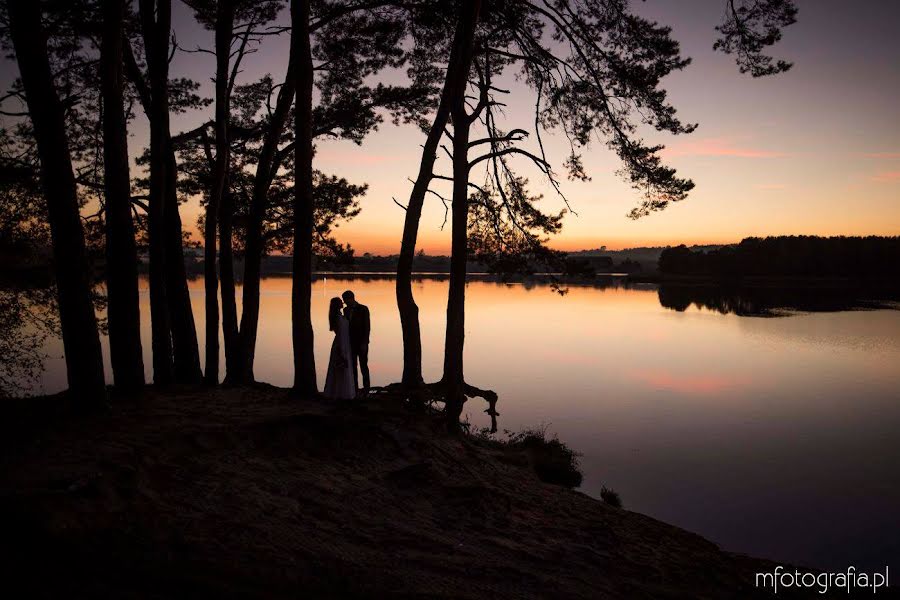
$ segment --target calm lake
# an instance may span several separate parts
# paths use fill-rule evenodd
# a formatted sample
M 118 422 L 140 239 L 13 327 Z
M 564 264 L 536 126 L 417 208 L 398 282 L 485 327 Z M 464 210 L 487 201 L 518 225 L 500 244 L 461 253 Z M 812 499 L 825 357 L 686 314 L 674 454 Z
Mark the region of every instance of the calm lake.
M 564 296 L 546 286 L 472 281 L 467 288 L 466 373 L 469 383 L 499 392 L 500 431 L 544 424 L 583 456 L 584 492 L 597 496 L 602 484 L 619 491 L 626 507 L 696 532 L 733 551 L 826 569 L 900 567 L 900 310 L 868 310 L 792 313 L 777 317 L 741 316 L 759 313 L 757 303 L 727 297 L 692 299 L 691 293 L 660 290 L 655 286 L 570 287 Z M 401 336 L 392 278 L 326 277 L 315 281 L 313 304 L 319 379 L 323 383 L 331 337 L 327 329 L 327 301 L 349 287 L 372 312 L 370 358 L 373 386 L 397 381 L 401 370 Z M 282 387 L 291 385 L 290 278 L 264 279 L 256 378 Z M 414 283 L 422 320 L 425 378 L 436 381 L 441 373 L 447 282 L 426 278 Z M 51 358 L 37 393 L 59 391 L 66 382 L 63 361 Z M 204 318 L 202 280 L 191 282 L 198 330 L 202 335 Z M 479 426 L 488 424 L 481 399 L 465 405 L 470 421 Z M 142 294 L 145 353 L 150 349 L 148 294 Z M 50 350 L 60 356 L 60 344 Z

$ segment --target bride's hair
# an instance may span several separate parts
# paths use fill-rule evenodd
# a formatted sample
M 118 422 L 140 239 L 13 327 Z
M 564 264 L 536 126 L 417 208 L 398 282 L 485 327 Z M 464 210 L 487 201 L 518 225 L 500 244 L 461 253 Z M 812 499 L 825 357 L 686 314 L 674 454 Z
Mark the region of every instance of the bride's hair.
M 341 311 L 343 304 L 342 300 L 338 297 L 331 298 L 329 309 L 329 329 L 336 332 L 338 320 L 341 315 Z

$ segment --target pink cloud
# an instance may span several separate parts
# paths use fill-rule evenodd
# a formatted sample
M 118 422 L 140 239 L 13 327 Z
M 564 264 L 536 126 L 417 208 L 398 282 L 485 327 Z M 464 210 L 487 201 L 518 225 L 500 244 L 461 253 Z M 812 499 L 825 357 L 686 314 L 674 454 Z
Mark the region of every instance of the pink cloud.
M 900 181 L 900 171 L 886 171 L 877 173 L 871 178 L 873 182 L 884 183 L 888 183 Z
M 900 159 L 900 152 L 879 152 L 877 153 L 866 153 L 864 156 L 868 158 L 883 159 Z
M 782 184 L 758 184 L 753 187 L 760 190 L 781 190 L 786 189 L 786 185 Z
M 775 158 L 787 156 L 787 153 L 758 149 L 739 145 L 733 140 L 725 138 L 701 138 L 703 139 L 686 140 L 682 142 L 678 142 L 666 148 L 663 152 L 670 156 L 695 156 L 718 157 L 759 158 Z

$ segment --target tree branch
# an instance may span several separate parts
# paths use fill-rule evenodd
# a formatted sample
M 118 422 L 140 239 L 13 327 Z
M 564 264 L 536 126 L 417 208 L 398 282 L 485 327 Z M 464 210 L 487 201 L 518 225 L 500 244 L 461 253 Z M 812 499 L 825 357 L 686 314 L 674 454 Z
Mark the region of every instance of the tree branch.
M 485 154 L 476 158 L 469 163 L 470 168 L 483 161 L 497 158 L 511 154 L 519 154 L 525 156 L 541 167 L 545 170 L 549 170 L 552 166 L 541 158 L 525 150 L 518 148 L 513 147 L 509 148 L 506 148 Z

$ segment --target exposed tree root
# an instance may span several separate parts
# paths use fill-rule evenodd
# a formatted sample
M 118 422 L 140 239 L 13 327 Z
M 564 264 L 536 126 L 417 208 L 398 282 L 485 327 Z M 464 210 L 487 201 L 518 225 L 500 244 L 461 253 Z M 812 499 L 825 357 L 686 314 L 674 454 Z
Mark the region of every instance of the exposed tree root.
M 394 383 L 381 387 L 374 387 L 370 389 L 370 395 L 402 399 L 414 405 L 434 407 L 435 403 L 441 403 L 446 405 L 447 385 L 442 381 L 431 383 L 424 383 L 420 385 L 411 386 L 400 383 Z M 492 390 L 482 389 L 464 382 L 463 387 L 465 398 L 482 398 L 488 403 L 488 407 L 484 412 L 491 417 L 491 433 L 496 433 L 498 429 L 497 424 L 497 418 L 500 414 L 496 409 L 498 394 Z

